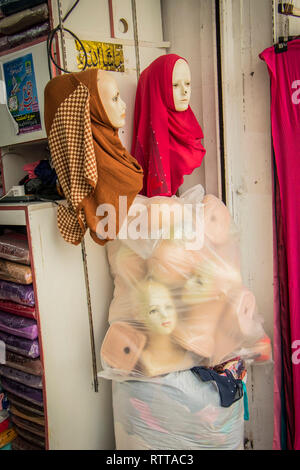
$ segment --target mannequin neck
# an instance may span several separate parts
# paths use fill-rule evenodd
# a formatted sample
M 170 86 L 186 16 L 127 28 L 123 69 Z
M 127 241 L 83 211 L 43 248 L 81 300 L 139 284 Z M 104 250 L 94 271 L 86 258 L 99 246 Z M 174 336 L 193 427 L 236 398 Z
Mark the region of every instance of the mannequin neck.
M 150 350 L 153 355 L 157 356 L 161 355 L 163 352 L 164 356 L 169 350 L 174 350 L 175 346 L 174 343 L 171 338 L 171 335 L 167 335 L 149 334 L 147 347 L 146 348 L 149 352 Z

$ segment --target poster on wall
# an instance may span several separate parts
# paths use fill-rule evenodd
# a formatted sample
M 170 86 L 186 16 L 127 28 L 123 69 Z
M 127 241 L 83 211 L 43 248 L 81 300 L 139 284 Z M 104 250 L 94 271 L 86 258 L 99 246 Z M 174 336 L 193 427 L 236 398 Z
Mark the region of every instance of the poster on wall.
M 6 89 L 7 103 L 8 109 L 17 125 L 19 134 L 36 131 L 42 128 L 37 92 L 35 74 L 32 53 L 23 56 L 8 62 L 3 63 L 3 72 Z

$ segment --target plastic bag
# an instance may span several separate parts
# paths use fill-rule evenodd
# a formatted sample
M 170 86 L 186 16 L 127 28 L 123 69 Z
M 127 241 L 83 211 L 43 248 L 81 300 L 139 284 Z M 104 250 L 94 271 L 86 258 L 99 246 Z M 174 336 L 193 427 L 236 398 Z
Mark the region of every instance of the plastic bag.
M 43 35 L 46 35 L 50 28 L 49 22 L 46 22 L 41 25 L 38 25 L 33 27 L 28 30 L 23 31 L 16 34 L 10 35 L 12 36 L 7 36 L 7 41 L 10 47 L 14 47 L 19 44 L 22 43 L 31 41 L 36 38 Z
M 47 20 L 49 16 L 47 3 L 43 3 L 42 5 L 35 6 L 14 14 L 5 18 L 0 21 L 0 34 L 12 34 L 17 33 L 36 24 L 41 23 Z
M 33 388 L 42 389 L 43 385 L 42 381 L 42 377 L 40 376 L 29 374 L 19 370 L 10 367 L 5 365 L 0 365 L 0 376 L 3 376 L 15 381 L 23 384 Z
M 15 335 L 16 336 L 32 340 L 36 339 L 38 336 L 38 329 L 36 321 L 32 319 L 24 318 L 8 313 L 0 311 L 0 330 L 6 333 Z
M 242 398 L 227 408 L 221 407 L 219 395 L 214 382 L 203 382 L 190 371 L 180 371 L 147 381 L 135 381 L 113 382 L 113 404 L 116 445 L 117 450 L 200 450 L 243 449 L 244 425 L 244 409 Z
M 12 282 L 23 284 L 32 284 L 32 272 L 30 267 L 6 260 L 0 259 L 0 279 Z
M 15 303 L 10 301 L 4 300 L 0 300 L 0 310 L 3 311 L 14 314 L 15 315 L 24 317 L 29 318 L 35 318 L 35 308 Z
M 0 236 L 0 257 L 8 260 L 27 265 L 30 265 L 30 256 L 27 238 L 25 235 L 14 232 L 9 232 Z
M 43 394 L 42 390 L 37 390 L 20 383 L 14 381 L 5 377 L 2 377 L 1 381 L 5 391 L 10 392 L 17 396 L 35 404 L 39 406 L 39 407 L 43 407 Z
M 8 366 L 30 374 L 37 375 L 42 375 L 43 371 L 41 360 L 39 358 L 33 359 L 16 354 L 10 351 L 6 351 L 6 360 L 5 364 Z
M 26 413 L 24 414 L 29 413 L 40 417 L 44 417 L 44 413 L 43 406 L 37 405 L 32 403 L 25 399 L 15 395 L 11 393 L 8 393 L 8 398 L 11 405 L 18 408 L 21 412 Z
M 149 198 L 138 196 L 130 209 L 126 223 L 127 229 L 127 238 L 116 240 L 107 244 L 108 257 L 115 284 L 114 296 L 109 311 L 109 321 L 110 325 L 101 348 L 101 357 L 104 370 L 98 375 L 118 380 L 123 379 L 153 377 L 198 366 L 213 366 L 238 356 L 250 358 L 271 357 L 271 348 L 262 326 L 262 319 L 257 313 L 255 297 L 243 284 L 240 269 L 238 234 L 227 208 L 219 199 L 212 195 L 203 196 L 203 187 L 197 186 L 180 197 L 161 197 Z M 123 237 L 124 225 L 118 236 Z
M 32 284 L 28 285 L 17 284 L 12 282 L 4 281 L 0 279 L 0 299 L 5 300 L 12 301 L 26 306 L 33 307 L 35 304 L 34 292 Z
M 45 449 L 45 439 L 24 429 L 24 428 L 15 425 L 15 429 L 17 433 L 17 436 L 20 437 L 26 441 L 26 442 L 38 447 L 41 451 L 41 449 Z
M 12 450 L 31 451 L 36 450 L 40 450 L 44 447 L 42 446 L 40 447 L 37 445 L 32 444 L 28 442 L 24 439 L 22 438 L 18 435 L 16 439 L 12 442 Z
M 19 427 L 32 433 L 43 438 L 45 437 L 45 430 L 44 426 L 41 426 L 37 424 L 27 420 L 19 417 L 19 416 L 12 415 L 12 422 Z
M 0 332 L 0 340 L 4 342 L 8 351 L 26 356 L 26 357 L 34 359 L 40 356 L 39 344 L 38 339 L 32 340 L 27 339 L 18 337 L 13 335 L 10 335 L 1 331 Z
M 13 405 L 10 408 L 11 413 L 14 415 L 27 420 L 35 423 L 40 425 L 41 426 L 45 426 L 45 418 L 42 416 L 37 416 L 36 414 L 26 411 L 27 412 L 22 411 L 18 408 Z

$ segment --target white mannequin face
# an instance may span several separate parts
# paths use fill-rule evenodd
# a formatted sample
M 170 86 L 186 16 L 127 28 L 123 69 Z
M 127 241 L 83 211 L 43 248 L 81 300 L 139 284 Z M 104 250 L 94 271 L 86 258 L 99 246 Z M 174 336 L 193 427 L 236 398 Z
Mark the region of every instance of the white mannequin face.
M 125 125 L 125 121 L 126 115 L 125 116 L 126 105 L 122 99 L 121 100 L 119 89 L 116 81 L 110 73 L 105 71 L 99 70 L 97 80 L 98 88 L 98 92 L 104 108 L 108 118 L 114 128 L 119 129 Z
M 175 328 L 177 320 L 177 315 L 174 303 L 168 289 L 164 286 L 158 283 L 151 282 L 146 288 L 145 303 L 143 310 L 143 319 L 147 328 L 153 333 L 161 335 L 169 335 Z
M 187 110 L 189 105 L 191 93 L 191 76 L 190 69 L 186 61 L 182 59 L 177 60 L 173 69 L 172 79 L 173 91 L 173 95 L 174 103 L 176 111 L 183 111 Z

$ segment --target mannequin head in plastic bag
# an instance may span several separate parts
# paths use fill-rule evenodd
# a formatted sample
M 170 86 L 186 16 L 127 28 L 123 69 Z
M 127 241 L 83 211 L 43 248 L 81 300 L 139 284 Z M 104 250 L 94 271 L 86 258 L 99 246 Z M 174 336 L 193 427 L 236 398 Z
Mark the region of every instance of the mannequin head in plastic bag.
M 177 314 L 173 299 L 172 298 L 169 289 L 164 285 L 154 281 L 145 281 L 140 287 L 139 292 L 140 301 L 139 318 L 144 324 L 150 334 L 163 335 L 170 335 L 176 327 L 177 321 Z
M 125 114 L 126 106 L 125 102 L 121 98 L 119 89 L 116 81 L 112 75 L 108 72 L 102 70 L 98 70 L 97 82 L 98 90 L 99 95 L 108 118 L 113 127 L 117 129 L 122 128 L 125 124 L 125 120 L 126 116 Z
M 189 105 L 191 93 L 191 74 L 189 66 L 187 62 L 182 59 L 178 59 L 175 64 L 173 69 L 172 78 L 173 95 L 175 110 L 179 112 L 186 111 Z

